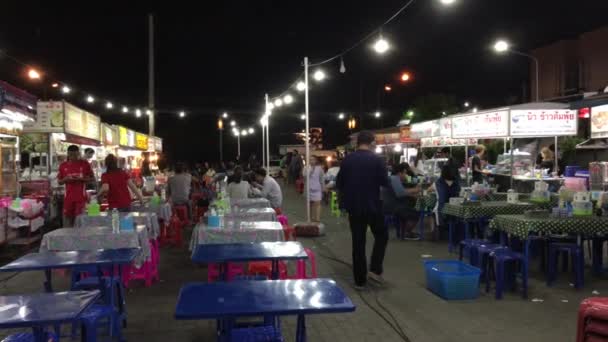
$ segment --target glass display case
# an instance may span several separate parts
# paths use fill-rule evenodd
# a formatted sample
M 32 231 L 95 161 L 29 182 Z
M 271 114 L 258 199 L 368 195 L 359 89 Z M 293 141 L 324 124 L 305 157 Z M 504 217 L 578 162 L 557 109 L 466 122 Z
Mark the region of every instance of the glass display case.
M 516 175 L 529 177 L 534 175 L 534 165 L 535 161 L 533 156 L 528 153 L 518 153 L 513 155 L 514 161 L 513 165 L 514 169 L 513 174 L 515 177 Z M 506 153 L 498 156 L 496 165 L 493 171 L 494 174 L 507 175 L 511 175 L 511 154 Z
M 423 170 L 421 170 L 425 175 L 426 176 L 430 177 L 434 180 L 440 177 L 442 167 L 448 162 L 448 158 L 437 158 L 435 159 L 430 159 L 423 161 Z
M 2 141 L 0 144 L 0 166 L 2 173 L 0 180 L 0 194 L 3 196 L 12 196 L 16 195 L 18 190 L 17 173 L 17 148 L 15 147 L 15 143 L 10 144 L 10 143 Z

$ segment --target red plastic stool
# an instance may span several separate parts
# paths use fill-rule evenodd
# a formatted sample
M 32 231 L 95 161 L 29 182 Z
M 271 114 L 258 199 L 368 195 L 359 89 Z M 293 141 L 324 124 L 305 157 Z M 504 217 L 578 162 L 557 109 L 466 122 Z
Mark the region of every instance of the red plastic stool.
M 172 209 L 173 213 L 173 215 L 178 217 L 182 223 L 183 225 L 187 225 L 189 222 L 188 207 L 185 205 L 174 205 Z
M 316 261 L 314 252 L 310 249 L 306 248 L 304 250 L 308 256 L 308 260 L 310 264 L 311 270 L 311 275 L 309 278 L 306 274 L 306 260 L 297 260 L 297 268 L 296 279 L 306 279 L 317 278 Z
M 195 219 L 197 223 L 201 221 L 208 209 L 208 207 L 197 207 L 196 210 Z
M 292 227 L 287 225 L 283 225 L 283 230 L 286 242 L 287 241 L 296 241 L 296 232 L 295 228 Z
M 261 275 L 265 276 L 269 279 L 272 279 L 272 263 L 269 261 L 259 261 L 255 262 L 249 262 L 247 272 L 248 275 Z M 287 274 L 287 265 L 283 262 L 279 262 L 279 279 L 287 279 L 288 275 Z
M 163 243 L 169 245 L 173 245 L 177 247 L 181 247 L 182 243 L 183 243 L 181 231 L 182 231 L 182 221 L 175 215 L 173 215 L 170 221 L 168 226 L 165 230 L 165 234 L 163 238 Z
M 606 339 L 606 336 L 599 335 L 595 333 L 600 331 L 598 324 L 599 322 L 603 323 L 608 322 L 608 298 L 604 297 L 591 297 L 582 301 L 579 307 L 577 323 L 577 335 L 576 342 L 582 342 L 598 340 L 600 341 L 603 339 L 598 339 L 598 336 L 602 338 Z M 591 329 L 588 329 L 588 325 L 591 325 Z

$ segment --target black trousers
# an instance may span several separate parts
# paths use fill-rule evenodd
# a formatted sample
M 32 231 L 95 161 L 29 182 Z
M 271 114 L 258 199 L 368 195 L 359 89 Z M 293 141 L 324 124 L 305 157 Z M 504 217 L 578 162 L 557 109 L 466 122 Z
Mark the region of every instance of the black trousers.
M 384 225 L 384 215 L 380 212 L 376 213 L 349 214 L 349 220 L 352 237 L 352 250 L 353 268 L 355 284 L 361 286 L 365 284 L 367 279 L 366 237 L 367 227 L 369 226 L 374 237 L 374 243 L 370 266 L 370 271 L 380 275 L 383 273 L 383 262 L 388 241 L 388 232 Z

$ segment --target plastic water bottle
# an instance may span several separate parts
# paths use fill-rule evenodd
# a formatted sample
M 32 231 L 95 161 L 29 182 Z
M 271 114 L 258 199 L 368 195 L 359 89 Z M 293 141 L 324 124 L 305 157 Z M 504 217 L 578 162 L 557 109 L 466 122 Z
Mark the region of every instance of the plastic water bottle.
M 120 222 L 119 212 L 115 207 L 112 211 L 112 232 L 115 233 L 119 233 L 119 220 Z

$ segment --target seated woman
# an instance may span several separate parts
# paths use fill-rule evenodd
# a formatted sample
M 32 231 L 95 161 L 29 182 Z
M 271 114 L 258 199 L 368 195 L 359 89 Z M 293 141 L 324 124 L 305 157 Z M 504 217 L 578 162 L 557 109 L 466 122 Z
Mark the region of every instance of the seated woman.
M 459 175 L 456 168 L 449 162 L 449 163 L 443 166 L 440 177 L 428 191 L 435 191 L 437 195 L 436 215 L 437 225 L 441 227 L 445 225 L 443 215 L 441 214 L 444 206 L 448 203 L 450 198 L 459 196 L 460 190 Z
M 143 205 L 143 198 L 141 193 L 130 178 L 129 174 L 118 167 L 117 160 L 113 154 L 109 154 L 105 159 L 105 163 L 107 171 L 101 176 L 102 187 L 99 195 L 101 198 L 106 197 L 110 210 L 117 209 L 124 212 L 130 210 L 131 204 L 131 195 L 130 191 L 135 194 L 142 203 Z
M 382 193 L 383 209 L 385 214 L 396 215 L 400 220 L 401 224 L 405 229 L 403 237 L 409 240 L 416 240 L 421 238 L 413 231 L 418 221 L 418 214 L 415 210 L 416 196 L 420 194 L 421 190 L 420 186 L 410 185 L 403 186 L 411 176 L 415 176 L 407 163 L 401 163 L 393 167 L 392 175 L 389 178 L 389 187 L 382 188 Z
M 250 189 L 250 185 L 248 181 L 242 179 L 243 177 L 243 172 L 241 167 L 235 167 L 233 175 L 230 177 L 230 181 L 227 187 L 227 194 L 231 200 L 235 199 L 237 200 L 241 199 L 245 199 L 249 197 Z

